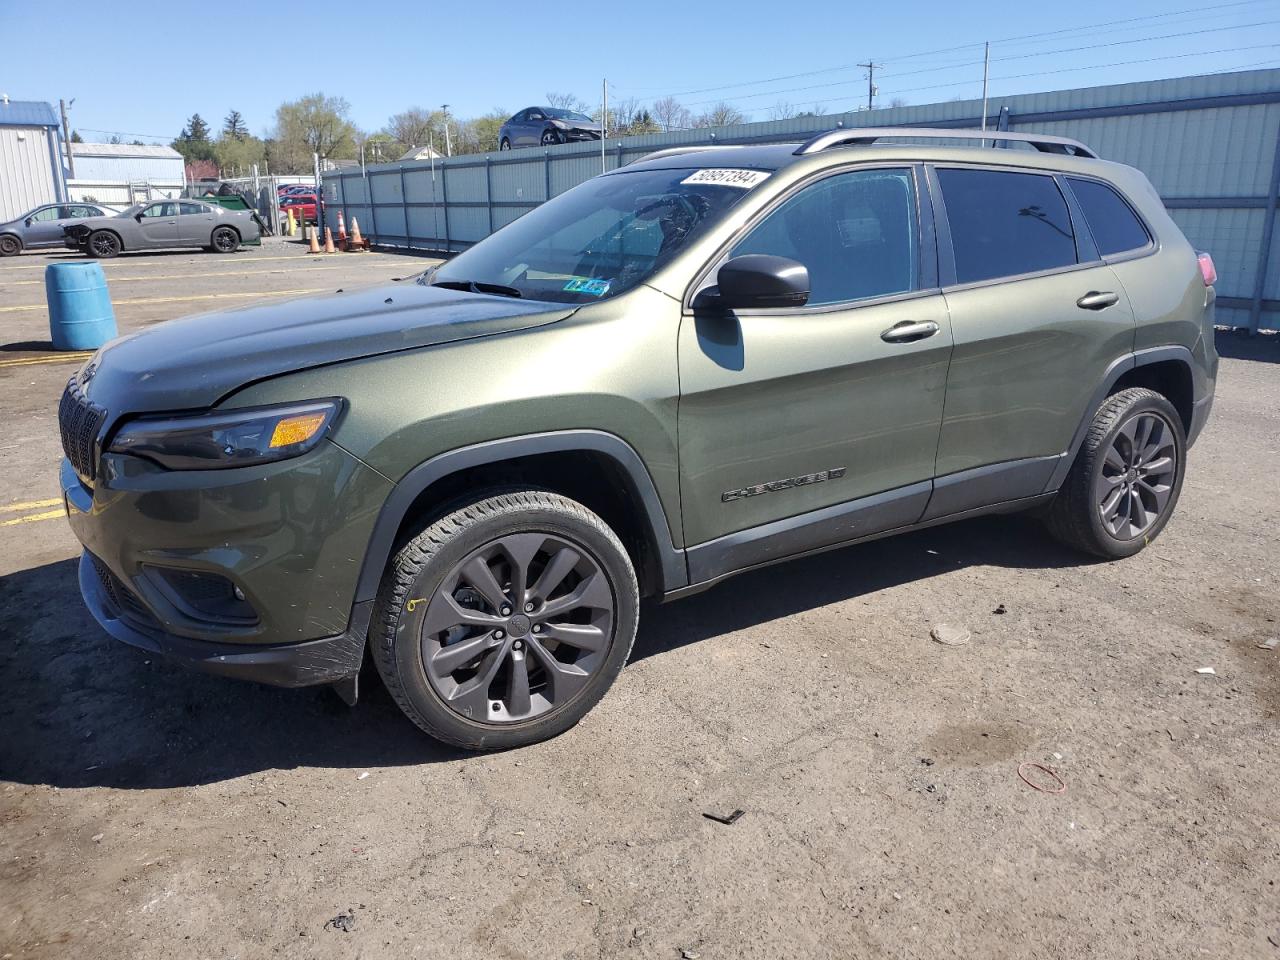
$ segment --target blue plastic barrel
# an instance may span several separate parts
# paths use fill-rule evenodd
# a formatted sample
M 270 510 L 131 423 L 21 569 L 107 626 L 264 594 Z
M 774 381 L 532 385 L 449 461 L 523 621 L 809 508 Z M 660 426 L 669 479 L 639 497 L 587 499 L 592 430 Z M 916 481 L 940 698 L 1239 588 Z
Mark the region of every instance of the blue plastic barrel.
M 56 350 L 89 350 L 98 348 L 117 335 L 116 322 L 103 271 L 99 262 L 50 263 L 46 268 L 45 279 L 52 342 Z

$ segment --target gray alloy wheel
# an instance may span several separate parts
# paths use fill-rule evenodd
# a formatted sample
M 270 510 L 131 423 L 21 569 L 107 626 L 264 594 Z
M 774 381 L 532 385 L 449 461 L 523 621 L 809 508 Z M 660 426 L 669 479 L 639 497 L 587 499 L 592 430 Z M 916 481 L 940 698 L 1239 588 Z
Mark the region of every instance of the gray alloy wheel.
M 240 244 L 240 238 L 233 228 L 221 226 L 213 231 L 211 238 L 212 248 L 218 253 L 231 253 L 236 251 Z
M 117 256 L 121 250 L 121 243 L 118 235 L 106 230 L 100 230 L 93 233 L 88 240 L 88 251 L 92 257 L 105 259 Z
M 507 151 L 511 149 L 511 145 L 509 140 L 504 137 L 500 143 L 500 151 Z
M 542 134 L 541 141 L 543 146 L 557 145 L 561 143 L 561 138 L 558 132 L 553 129 L 548 129 Z
M 425 732 L 444 742 L 469 749 L 506 749 L 546 740 L 571 728 L 601 699 L 628 660 L 639 618 L 638 584 L 630 556 L 613 529 L 581 503 L 543 489 L 510 489 L 485 492 L 446 507 L 397 550 L 384 575 L 368 640 L 372 659 L 389 692 L 407 716 Z
M 1158 535 L 1172 516 L 1180 493 L 1184 469 L 1186 443 L 1180 414 L 1166 397 L 1148 388 L 1131 387 L 1109 396 L 1096 412 L 1070 470 L 1047 512 L 1046 520 L 1051 533 L 1069 546 L 1110 560 L 1134 555 Z
M 22 248 L 21 240 L 17 237 L 11 234 L 0 235 L 0 256 L 12 256 L 18 254 Z
M 1144 412 L 1128 418 L 1118 429 L 1104 455 L 1102 466 L 1094 485 L 1095 498 L 1103 525 L 1117 540 L 1131 540 L 1149 531 L 1169 505 L 1176 477 L 1177 451 L 1172 425 L 1159 413 Z
M 500 538 L 475 551 L 451 570 L 430 601 L 420 627 L 422 658 L 430 684 L 448 707 L 468 719 L 491 723 L 520 722 L 564 707 L 576 697 L 605 658 L 613 636 L 614 602 L 609 583 L 599 564 L 583 546 L 545 533 L 519 533 Z

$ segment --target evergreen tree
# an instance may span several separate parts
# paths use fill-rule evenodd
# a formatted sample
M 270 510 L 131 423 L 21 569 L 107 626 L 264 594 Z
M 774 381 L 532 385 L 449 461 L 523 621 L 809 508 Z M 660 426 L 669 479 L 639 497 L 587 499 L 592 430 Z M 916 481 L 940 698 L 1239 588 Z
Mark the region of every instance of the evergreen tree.
M 231 110 L 224 121 L 223 135 L 241 141 L 245 140 L 248 135 L 248 130 L 239 111 Z

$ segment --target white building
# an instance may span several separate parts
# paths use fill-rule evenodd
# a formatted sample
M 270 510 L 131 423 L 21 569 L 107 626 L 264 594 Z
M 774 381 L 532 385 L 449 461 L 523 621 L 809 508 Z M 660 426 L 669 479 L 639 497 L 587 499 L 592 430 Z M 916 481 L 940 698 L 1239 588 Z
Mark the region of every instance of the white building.
M 67 171 L 67 187 L 70 199 L 124 205 L 156 198 L 173 198 L 180 194 L 184 185 L 184 163 L 181 153 L 168 146 L 121 144 L 71 143 L 74 177 Z
M 17 217 L 37 206 L 67 199 L 57 135 L 58 121 L 52 105 L 42 102 L 10 100 L 7 95 L 0 94 L 0 223 Z

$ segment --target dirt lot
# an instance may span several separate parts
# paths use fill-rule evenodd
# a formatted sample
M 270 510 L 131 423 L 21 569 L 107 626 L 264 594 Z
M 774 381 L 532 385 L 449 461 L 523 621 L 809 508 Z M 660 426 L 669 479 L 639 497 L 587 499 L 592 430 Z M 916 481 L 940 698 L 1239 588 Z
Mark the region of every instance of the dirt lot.
M 353 711 L 326 690 L 282 692 L 189 673 L 108 640 L 81 608 L 75 585 L 76 543 L 57 515 L 55 402 L 72 364 L 48 354 L 40 272 L 47 256 L 0 262 L 0 544 L 0 955 L 7 957 L 658 957 L 1280 958 L 1279 652 L 1257 646 L 1279 631 L 1280 340 L 1226 337 L 1215 417 L 1194 452 L 1178 516 L 1152 548 L 1122 564 L 1094 564 L 1055 546 L 1026 518 L 980 520 L 862 546 L 744 576 L 682 603 L 646 608 L 632 665 L 581 726 L 551 743 L 502 755 L 462 756 L 422 738 L 373 681 Z M 225 258 L 176 254 L 123 258 L 106 266 L 123 330 L 248 298 L 409 275 L 425 261 L 388 255 L 315 259 L 282 244 Z M 1055 767 L 1068 787 L 1061 796 L 1034 791 L 1016 775 L 1023 760 Z M 928 638 L 939 621 L 971 629 L 969 645 L 943 648 Z M 745 811 L 730 827 L 702 816 Z

